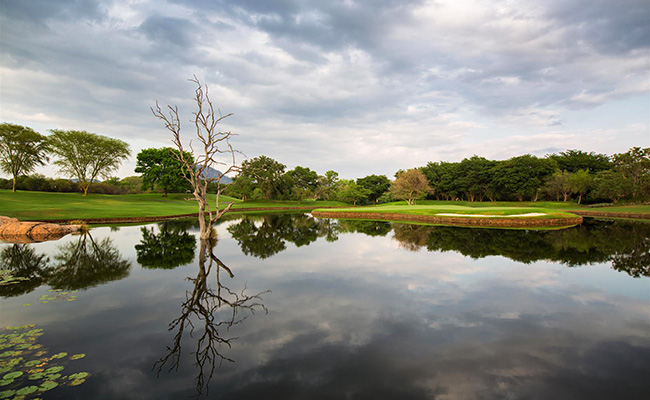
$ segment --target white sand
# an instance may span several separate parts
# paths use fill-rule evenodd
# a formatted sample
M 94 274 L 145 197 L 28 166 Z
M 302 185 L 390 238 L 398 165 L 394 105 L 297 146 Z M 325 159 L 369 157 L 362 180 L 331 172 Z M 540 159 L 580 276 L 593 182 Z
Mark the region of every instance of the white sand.
M 542 216 L 547 214 L 545 213 L 530 213 L 511 215 L 494 215 L 472 214 L 465 214 L 445 213 L 438 213 L 435 215 L 440 216 L 465 217 L 476 217 L 487 218 L 510 217 L 527 217 Z

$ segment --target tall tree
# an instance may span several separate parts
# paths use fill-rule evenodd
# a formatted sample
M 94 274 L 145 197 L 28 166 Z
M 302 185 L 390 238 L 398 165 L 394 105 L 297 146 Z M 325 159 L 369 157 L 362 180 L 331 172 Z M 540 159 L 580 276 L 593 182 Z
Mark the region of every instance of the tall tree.
M 628 152 L 615 154 L 612 157 L 615 170 L 619 172 L 632 182 L 632 197 L 646 197 L 650 191 L 650 148 L 633 147 L 628 150 Z
M 220 185 L 221 179 L 229 173 L 239 170 L 235 158 L 236 152 L 230 144 L 231 132 L 223 132 L 218 130 L 219 123 L 233 114 L 222 115 L 219 110 L 215 109 L 209 97 L 208 86 L 203 86 L 195 75 L 190 81 L 196 84 L 194 100 L 197 109 L 193 114 L 193 122 L 196 132 L 196 136 L 202 148 L 195 154 L 190 142 L 190 146 L 192 158 L 188 158 L 181 137 L 181 125 L 177 106 L 166 106 L 169 114 L 165 114 L 157 103 L 151 110 L 155 117 L 163 121 L 166 127 L 173 135 L 172 141 L 178 151 L 179 161 L 184 165 L 185 178 L 192 186 L 194 196 L 199 208 L 199 214 L 198 219 L 201 239 L 207 240 L 213 235 L 213 225 L 234 205 L 231 201 L 224 209 L 219 209 L 219 198 L 223 189 Z M 215 210 L 211 209 L 207 199 L 208 185 L 217 183 L 217 188 Z M 214 176 L 209 173 L 217 163 L 224 166 L 224 171 Z M 229 161 L 221 162 L 216 159 L 226 157 Z
M 0 126 L 0 169 L 5 172 L 13 176 L 12 191 L 16 193 L 16 180 L 18 176 L 26 174 L 34 170 L 36 166 L 45 164 L 48 159 L 46 154 L 47 150 L 46 137 L 34 131 L 30 128 L 8 123 L 2 123 Z
M 560 170 L 572 173 L 581 170 L 586 170 L 595 173 L 605 170 L 610 169 L 612 166 L 610 159 L 606 154 L 599 154 L 592 152 L 589 153 L 579 150 L 572 149 L 556 154 L 549 155 L 548 157 L 556 162 Z
M 356 183 L 360 186 L 370 191 L 368 198 L 370 200 L 375 204 L 376 204 L 378 198 L 390 188 L 390 180 L 384 175 L 370 175 L 365 177 L 357 179 Z
M 592 189 L 593 183 L 593 176 L 589 172 L 589 170 L 579 170 L 569 175 L 568 181 L 572 192 L 578 195 L 578 204 L 580 204 L 583 197 L 588 191 Z
M 521 156 L 512 158 L 504 162 L 500 162 L 492 169 L 493 177 L 490 183 L 492 189 L 503 197 L 516 196 L 520 202 L 527 198 L 536 201 L 543 183 L 547 177 L 557 170 L 557 165 L 552 159 L 542 159 L 528 154 Z
M 337 194 L 337 198 L 342 201 L 347 202 L 351 202 L 354 206 L 359 202 L 363 201 L 368 198 L 370 191 L 359 185 L 353 180 L 340 180 L 340 188 Z
M 282 183 L 282 179 L 286 166 L 283 164 L 267 156 L 262 155 L 252 159 L 246 160 L 242 162 L 240 175 L 247 176 L 254 180 L 260 189 L 262 193 L 263 198 L 267 200 L 273 199 L 278 193 Z
M 332 170 L 327 170 L 323 176 L 318 176 L 318 184 L 315 193 L 315 198 L 319 199 L 323 199 L 327 200 L 337 192 L 339 185 L 338 173 Z
M 416 200 L 423 198 L 431 191 L 426 176 L 418 169 L 410 169 L 399 173 L 390 190 L 394 198 L 406 200 L 408 205 L 412 205 L 415 204 Z
M 54 163 L 58 166 L 60 172 L 78 180 L 85 197 L 90 186 L 99 176 L 108 178 L 130 154 L 130 146 L 121 140 L 83 131 L 67 130 L 51 130 L 52 134 L 47 139 L 51 152 L 59 158 Z
M 154 189 L 154 187 L 158 187 L 162 189 L 165 197 L 167 197 L 168 192 L 172 191 L 176 192 L 183 191 L 190 189 L 189 183 L 185 178 L 188 172 L 183 170 L 187 167 L 180 160 L 177 149 L 169 148 L 155 148 L 143 149 L 137 156 L 135 172 L 141 174 L 142 180 L 142 189 Z M 190 163 L 193 163 L 193 158 L 191 154 L 187 152 L 184 156 Z
M 293 196 L 298 198 L 298 200 L 302 200 L 308 196 L 312 196 L 318 185 L 318 174 L 314 171 L 305 167 L 297 166 L 292 170 L 288 171 L 284 174 L 290 186 Z

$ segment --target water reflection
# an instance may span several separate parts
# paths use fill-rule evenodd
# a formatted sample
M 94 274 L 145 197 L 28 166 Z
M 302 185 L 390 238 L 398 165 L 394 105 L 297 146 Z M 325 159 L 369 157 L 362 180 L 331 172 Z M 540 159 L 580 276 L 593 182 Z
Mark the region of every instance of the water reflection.
M 425 247 L 428 251 L 455 251 L 475 259 L 496 255 L 502 256 L 524 263 L 530 263 L 542 260 L 556 261 L 572 267 L 595 263 L 611 262 L 614 269 L 626 272 L 634 277 L 650 276 L 650 224 L 621 221 L 603 221 L 587 220 L 582 225 L 569 229 L 551 231 L 486 229 L 399 224 L 394 224 L 394 238 L 401 246 L 413 252 Z
M 194 258 L 196 243 L 195 237 L 185 230 L 189 228 L 188 224 L 165 222 L 158 224 L 159 232 L 156 234 L 153 227 L 149 228 L 145 227 L 141 228 L 142 238 L 139 244 L 135 246 L 137 257 L 137 261 L 142 267 L 149 268 L 172 269 L 182 265 L 190 264 Z
M 31 292 L 41 285 L 46 284 L 56 289 L 71 290 L 83 289 L 112 281 L 123 279 L 129 275 L 131 265 L 129 261 L 124 259 L 119 251 L 110 238 L 106 238 L 96 241 L 89 231 L 79 235 L 77 241 L 71 241 L 57 246 L 57 252 L 51 258 L 43 254 L 38 254 L 31 244 L 17 244 L 4 248 L 0 253 L 0 267 L 16 278 L 23 278 L 16 283 L 0 286 L 0 295 L 4 297 L 11 297 Z
M 475 259 L 491 256 L 501 256 L 527 264 L 542 260 L 560 262 L 571 267 L 589 264 L 611 262 L 614 269 L 625 272 L 634 277 L 650 276 L 650 224 L 626 221 L 607 221 L 588 219 L 580 226 L 559 230 L 514 230 L 454 227 L 390 223 L 382 221 L 316 219 L 306 214 L 254 216 L 245 216 L 237 223 L 229 226 L 228 230 L 245 254 L 265 259 L 275 255 L 287 249 L 287 242 L 300 246 L 309 245 L 322 236 L 329 241 L 337 241 L 341 233 L 362 233 L 369 236 L 385 236 L 393 230 L 393 237 L 401 248 L 411 251 L 425 249 L 431 252 L 455 251 Z
M 216 241 L 200 240 L 200 247 L 198 273 L 195 278 L 187 277 L 193 284 L 192 290 L 186 292 L 186 299 L 181 306 L 181 315 L 169 324 L 169 330 L 176 333 L 166 355 L 157 361 L 154 366 L 159 374 L 167 363 L 169 370 L 178 370 L 181 360 L 182 342 L 186 332 L 191 338 L 196 330 L 196 351 L 192 352 L 194 359 L 194 364 L 198 369 L 196 380 L 197 395 L 207 392 L 209 383 L 213 376 L 216 366 L 225 361 L 234 362 L 234 360 L 225 355 L 222 350 L 223 346 L 230 348 L 235 337 L 228 337 L 228 332 L 232 326 L 240 324 L 250 315 L 259 310 L 268 311 L 262 302 L 263 292 L 252 295 L 247 294 L 245 287 L 239 292 L 230 289 L 223 281 L 223 273 L 232 279 L 235 275 L 214 253 Z M 210 282 L 210 276 L 214 270 L 214 281 Z

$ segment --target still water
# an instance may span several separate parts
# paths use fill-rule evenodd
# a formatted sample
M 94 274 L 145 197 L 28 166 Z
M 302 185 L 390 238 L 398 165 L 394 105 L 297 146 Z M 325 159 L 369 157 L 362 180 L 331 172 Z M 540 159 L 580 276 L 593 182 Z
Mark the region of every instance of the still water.
M 650 399 L 650 224 L 588 220 L 580 227 L 557 231 L 496 230 L 393 224 L 383 222 L 318 220 L 302 213 L 236 218 L 218 225 L 218 241 L 200 243 L 193 221 L 131 226 L 94 228 L 86 235 L 68 236 L 56 242 L 25 244 L 0 243 L 0 262 L 6 283 L 0 285 L 0 399 L 181 399 L 195 397 L 233 399 Z

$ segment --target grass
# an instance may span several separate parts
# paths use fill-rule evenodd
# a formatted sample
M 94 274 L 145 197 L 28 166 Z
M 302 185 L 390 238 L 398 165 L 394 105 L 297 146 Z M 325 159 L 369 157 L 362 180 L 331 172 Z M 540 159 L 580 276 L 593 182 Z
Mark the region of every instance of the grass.
M 170 194 L 167 198 L 158 193 L 129 195 L 108 195 L 94 194 L 84 197 L 79 193 L 59 193 L 20 191 L 14 194 L 9 190 L 0 190 L 0 215 L 17 218 L 21 220 L 39 220 L 144 217 L 151 217 L 198 213 L 196 202 L 190 194 Z M 650 205 L 638 205 L 589 208 L 575 203 L 551 202 L 483 202 L 419 201 L 417 205 L 408 207 L 404 201 L 374 206 L 334 209 L 328 211 L 380 212 L 429 215 L 439 213 L 510 215 L 532 212 L 545 212 L 546 216 L 535 218 L 550 218 L 568 216 L 563 211 L 579 210 L 617 213 L 650 214 Z M 327 207 L 341 207 L 347 204 L 333 201 L 243 201 L 225 196 L 221 196 L 221 207 L 225 206 L 229 201 L 234 201 L 233 211 L 250 208 L 306 207 L 312 209 Z M 215 199 L 213 194 L 209 201 L 214 204 Z
M 164 216 L 197 213 L 198 207 L 192 196 L 187 194 L 170 194 L 166 197 L 156 193 L 149 194 L 115 195 L 90 194 L 86 197 L 79 193 L 60 193 L 21 191 L 13 193 L 9 190 L 0 190 L 0 215 L 16 218 L 23 221 L 38 220 L 109 218 L 144 217 Z M 307 207 L 314 208 L 346 205 L 339 202 L 327 202 L 308 200 L 300 202 L 296 201 L 258 201 L 242 202 L 241 200 L 221 195 L 220 202 L 222 207 L 232 200 L 235 204 L 232 209 L 253 208 L 296 207 Z M 215 195 L 209 197 L 211 204 L 215 202 Z
M 518 203 L 476 203 L 454 202 L 422 202 L 419 204 L 411 206 L 407 206 L 405 202 L 397 202 L 373 206 L 350 208 L 341 208 L 326 210 L 330 212 L 380 213 L 387 213 L 417 215 L 429 215 L 434 216 L 439 213 L 470 214 L 475 214 L 507 217 L 513 215 L 532 213 L 542 213 L 546 214 L 542 216 L 525 217 L 525 218 L 540 219 L 573 217 L 576 215 L 561 211 L 556 208 L 544 207 L 518 206 Z

